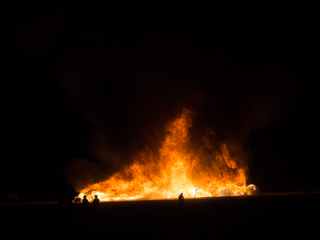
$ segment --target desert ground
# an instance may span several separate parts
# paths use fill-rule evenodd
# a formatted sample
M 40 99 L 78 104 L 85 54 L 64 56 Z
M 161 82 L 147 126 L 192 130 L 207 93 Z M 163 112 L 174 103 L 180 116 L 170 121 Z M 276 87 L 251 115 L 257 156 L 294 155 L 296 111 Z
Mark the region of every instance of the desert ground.
M 241 239 L 319 239 L 320 233 L 320 193 L 314 193 L 310 195 L 298 194 L 274 194 L 254 196 L 228 197 L 217 197 L 197 199 L 186 199 L 182 205 L 176 200 L 125 201 L 119 202 L 101 202 L 96 210 L 90 202 L 89 210 L 83 209 L 82 203 L 72 203 L 72 209 L 63 209 L 56 202 L 30 203 L 0 203 L 2 235 L 1 239 L 130 239 Z M 149 216 L 140 214 L 142 208 L 146 208 Z

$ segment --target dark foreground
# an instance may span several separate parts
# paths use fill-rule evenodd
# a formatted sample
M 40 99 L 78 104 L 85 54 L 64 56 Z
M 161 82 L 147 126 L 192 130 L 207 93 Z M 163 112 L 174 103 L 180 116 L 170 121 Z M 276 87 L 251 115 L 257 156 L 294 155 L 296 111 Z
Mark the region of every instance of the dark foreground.
M 320 233 L 320 194 L 310 195 L 289 195 L 230 197 L 211 198 L 191 200 L 187 199 L 183 205 L 174 200 L 150 201 L 115 202 L 102 202 L 97 210 L 91 208 L 86 211 L 82 209 L 82 204 L 73 204 L 73 211 L 63 211 L 57 204 L 10 204 L 0 205 L 1 217 L 1 239 L 140 239 L 267 239 L 319 239 Z M 136 217 L 138 210 L 144 207 L 149 210 L 151 216 L 146 218 Z

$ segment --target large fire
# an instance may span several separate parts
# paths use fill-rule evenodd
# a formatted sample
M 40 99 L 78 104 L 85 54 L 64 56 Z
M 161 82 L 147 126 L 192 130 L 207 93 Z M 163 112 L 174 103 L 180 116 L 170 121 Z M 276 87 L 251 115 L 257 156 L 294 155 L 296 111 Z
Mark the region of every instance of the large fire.
M 99 199 L 103 201 L 131 200 L 140 199 L 166 199 L 177 198 L 181 192 L 185 198 L 206 197 L 224 195 L 245 195 L 256 188 L 254 185 L 246 186 L 246 178 L 244 169 L 239 166 L 239 159 L 231 158 L 225 144 L 219 146 L 216 142 L 211 139 L 213 132 L 207 134 L 203 139 L 203 145 L 196 152 L 190 148 L 190 141 L 188 131 L 192 124 L 192 113 L 189 109 L 184 109 L 181 115 L 178 115 L 175 120 L 166 125 L 166 130 L 167 134 L 164 141 L 161 146 L 158 157 L 155 157 L 148 148 L 138 154 L 133 160 L 133 164 L 123 169 L 116 173 L 108 180 L 90 185 L 81 191 L 79 197 L 81 198 L 86 194 L 90 201 L 94 195 L 98 195 Z

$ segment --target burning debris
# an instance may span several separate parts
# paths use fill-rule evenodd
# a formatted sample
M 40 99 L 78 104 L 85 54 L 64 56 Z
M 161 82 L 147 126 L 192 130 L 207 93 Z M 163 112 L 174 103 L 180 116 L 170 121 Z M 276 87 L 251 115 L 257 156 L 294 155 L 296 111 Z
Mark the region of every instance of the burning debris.
M 254 195 L 258 195 L 260 194 L 259 190 L 254 184 L 250 184 L 250 185 L 243 188 L 243 190 L 239 190 L 234 192 L 227 188 L 220 189 L 217 193 L 217 196 L 239 196 Z
M 247 195 L 259 195 L 260 193 L 259 189 L 253 184 L 250 184 L 247 188 Z
M 222 188 L 224 189 L 220 189 L 217 193 L 218 196 L 233 196 L 234 194 L 231 190 L 227 188 Z M 237 192 L 239 192 L 238 190 Z
M 103 201 L 131 200 L 138 199 L 175 199 L 181 192 L 187 198 L 194 198 L 196 193 L 197 197 L 224 196 L 231 196 L 252 195 L 258 193 L 258 188 L 254 185 L 246 186 L 246 180 L 245 171 L 241 165 L 241 160 L 236 158 L 231 157 L 225 144 L 219 145 L 214 139 L 214 133 L 209 130 L 203 140 L 203 145 L 198 149 L 193 149 L 190 145 L 190 134 L 187 132 L 192 125 L 193 112 L 185 108 L 182 114 L 178 116 L 166 126 L 167 135 L 159 150 L 159 157 L 155 157 L 151 150 L 147 148 L 135 157 L 132 164 L 115 173 L 112 177 L 105 181 L 93 184 L 88 186 L 80 192 L 79 199 L 86 195 L 91 202 L 95 194 Z

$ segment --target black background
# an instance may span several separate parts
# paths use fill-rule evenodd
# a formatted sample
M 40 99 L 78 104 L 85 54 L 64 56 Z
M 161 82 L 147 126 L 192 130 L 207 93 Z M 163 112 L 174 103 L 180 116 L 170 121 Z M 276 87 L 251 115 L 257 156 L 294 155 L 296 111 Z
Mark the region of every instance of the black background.
M 205 123 L 224 138 L 229 138 L 220 133 L 226 130 L 245 142 L 245 147 L 250 153 L 248 158 L 249 172 L 248 182 L 258 185 L 262 192 L 285 191 L 302 191 L 308 184 L 312 190 L 319 189 L 319 83 L 320 71 L 319 46 L 320 34 L 319 3 L 315 1 L 267 1 L 260 3 L 253 1 L 216 1 L 196 4 L 186 1 L 175 3 L 163 1 L 148 3 L 125 1 L 44 1 L 8 1 L 1 4 L 1 134 L 3 141 L 1 149 L 1 194 L 3 198 L 9 194 L 15 193 L 29 200 L 55 198 L 56 178 L 72 159 L 83 158 L 93 162 L 97 161 L 92 149 L 92 131 L 100 131 L 111 139 L 109 144 L 115 152 L 128 148 L 127 155 L 134 149 L 142 147 L 147 143 L 141 132 L 151 132 L 178 114 L 181 108 L 196 90 L 204 92 L 204 99 L 199 111 L 199 123 Z M 267 96 L 271 96 L 282 86 L 284 95 L 271 100 L 275 115 L 259 126 L 250 126 L 247 135 L 243 137 L 238 131 L 237 122 L 243 123 L 246 117 L 240 109 L 244 109 L 247 101 L 254 101 L 255 84 L 258 92 L 266 86 Z M 141 76 L 148 80 L 136 81 Z M 161 140 L 162 132 L 156 140 Z M 215 114 L 210 114 L 212 108 Z

